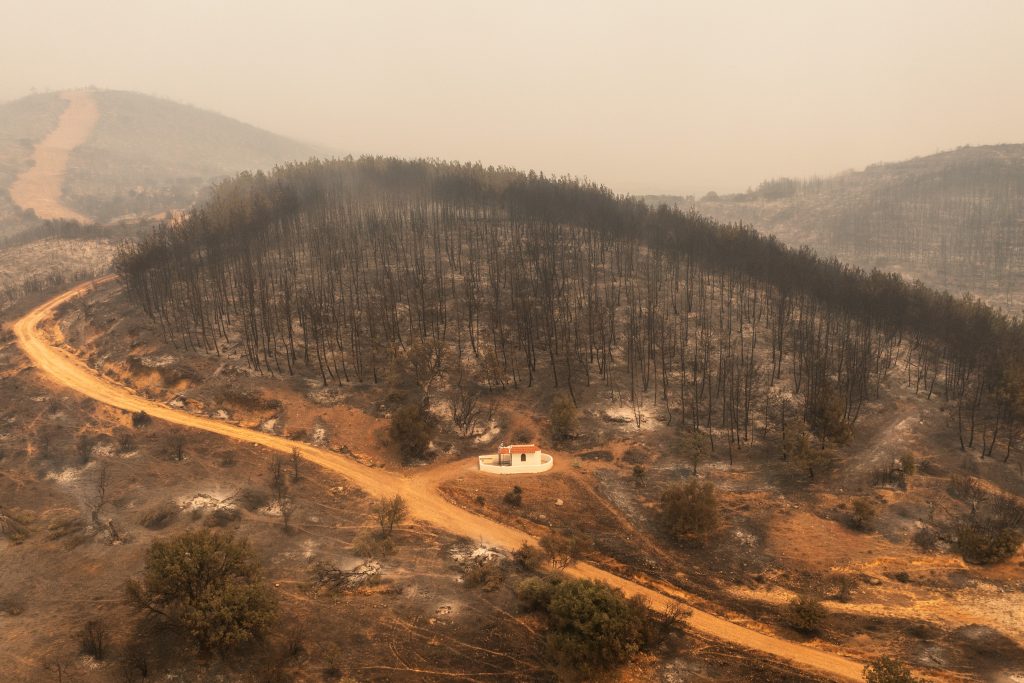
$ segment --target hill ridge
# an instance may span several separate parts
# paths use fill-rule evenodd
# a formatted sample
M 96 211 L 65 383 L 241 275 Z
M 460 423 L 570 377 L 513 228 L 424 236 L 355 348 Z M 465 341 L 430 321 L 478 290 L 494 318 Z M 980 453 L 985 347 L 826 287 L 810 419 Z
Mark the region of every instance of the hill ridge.
M 201 198 L 211 182 L 249 170 L 271 170 L 275 165 L 327 155 L 328 150 L 265 130 L 223 114 L 167 99 L 129 91 L 89 87 L 26 96 L 0 105 L 0 186 L 9 190 L 0 196 L 0 237 L 12 234 L 33 221 L 26 209 L 36 209 L 38 218 L 84 220 L 109 223 L 125 219 L 162 218 L 169 211 L 188 208 Z M 57 154 L 54 160 L 61 163 L 41 162 L 36 153 L 54 133 L 66 112 L 66 100 L 69 96 L 95 104 L 95 124 L 77 135 L 76 145 Z M 41 182 L 48 186 L 40 195 Z
M 646 196 L 648 203 L 691 207 L 725 223 L 742 223 L 775 235 L 793 246 L 806 246 L 864 268 L 880 268 L 955 293 L 970 292 L 1011 313 L 1024 311 L 1024 144 L 1009 143 L 963 147 L 899 161 L 875 163 L 859 170 L 823 177 L 769 179 L 747 192 L 720 196 L 712 192 L 702 197 Z

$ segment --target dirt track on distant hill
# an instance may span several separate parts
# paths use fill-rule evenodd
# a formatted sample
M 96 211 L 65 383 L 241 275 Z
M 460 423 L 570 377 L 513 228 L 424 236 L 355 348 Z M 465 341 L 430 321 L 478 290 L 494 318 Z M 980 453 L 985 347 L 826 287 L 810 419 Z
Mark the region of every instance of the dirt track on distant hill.
M 34 165 L 19 175 L 8 190 L 12 199 L 21 209 L 32 209 L 41 219 L 66 219 L 91 222 L 89 218 L 62 204 L 63 184 L 69 158 L 72 151 L 88 139 L 100 116 L 95 100 L 87 90 L 66 91 L 60 95 L 69 104 L 61 115 L 56 128 L 35 147 L 33 154 Z
M 51 345 L 41 328 L 59 305 L 113 278 L 109 276 L 76 287 L 31 311 L 13 325 L 17 343 L 39 371 L 56 383 L 70 388 L 96 400 L 126 411 L 145 411 L 154 418 L 256 444 L 289 454 L 296 447 L 304 458 L 342 476 L 372 496 L 400 494 L 406 499 L 413 517 L 438 528 L 492 545 L 512 549 L 525 542 L 536 544 L 537 540 L 528 534 L 474 514 L 447 501 L 439 494 L 427 468 L 419 477 L 415 471 L 407 475 L 365 466 L 346 456 L 274 435 L 244 428 L 222 421 L 180 411 L 137 395 L 93 371 L 66 349 Z M 860 680 L 863 664 L 836 653 L 789 641 L 759 630 L 738 624 L 710 613 L 694 609 L 686 620 L 689 627 L 716 638 L 752 651 L 757 655 L 773 657 L 805 670 L 839 680 Z M 665 611 L 678 606 L 686 608 L 685 595 L 677 590 L 638 578 L 632 580 L 615 575 L 589 564 L 580 563 L 569 572 L 575 576 L 608 582 L 628 595 L 642 595 L 654 608 Z

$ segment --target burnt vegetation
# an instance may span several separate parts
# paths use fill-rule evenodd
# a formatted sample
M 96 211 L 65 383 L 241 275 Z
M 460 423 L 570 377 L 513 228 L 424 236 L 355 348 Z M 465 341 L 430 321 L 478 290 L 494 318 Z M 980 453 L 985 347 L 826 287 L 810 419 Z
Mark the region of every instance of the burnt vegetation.
M 395 436 L 407 461 L 423 457 L 430 434 L 426 385 L 446 368 L 471 367 L 485 390 L 499 393 L 544 382 L 558 395 L 552 430 L 560 438 L 572 437 L 572 411 L 586 386 L 607 386 L 627 398 L 640 425 L 646 405 L 658 406 L 671 423 L 739 447 L 753 440 L 758 423 L 777 438 L 811 477 L 822 464 L 822 446 L 848 440 L 866 402 L 879 396 L 886 376 L 901 371 L 920 394 L 948 401 L 962 446 L 1008 461 L 1019 452 L 1024 413 L 1024 337 L 1020 325 L 976 301 L 937 292 L 878 271 L 868 272 L 783 245 L 748 228 L 723 226 L 697 214 L 649 206 L 588 183 L 481 166 L 366 158 L 290 165 L 269 174 L 244 174 L 217 187 L 210 201 L 181 220 L 122 248 L 114 263 L 131 296 L 179 348 L 222 354 L 237 349 L 252 369 L 267 375 L 314 373 L 325 383 L 388 382 L 396 365 L 408 365 L 417 380 L 409 402 L 399 412 Z M 818 437 L 813 444 L 801 435 L 806 429 Z
M 1024 237 L 1018 219 L 1024 203 L 1024 144 L 967 147 L 900 162 L 875 164 L 859 172 L 851 172 L 825 178 L 767 180 L 744 194 L 704 197 L 696 206 L 722 219 L 750 221 L 780 234 L 791 234 L 820 251 L 856 264 L 913 272 L 930 285 L 978 293 L 1019 311 L 1024 274 Z M 678 198 L 659 198 L 671 202 Z

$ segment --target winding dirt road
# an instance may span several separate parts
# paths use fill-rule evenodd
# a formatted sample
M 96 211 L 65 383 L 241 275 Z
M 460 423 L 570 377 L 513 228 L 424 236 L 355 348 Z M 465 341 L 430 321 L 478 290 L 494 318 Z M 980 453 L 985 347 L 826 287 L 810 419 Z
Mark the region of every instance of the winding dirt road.
M 64 205 L 62 201 L 64 177 L 71 152 L 89 138 L 99 118 L 99 111 L 91 93 L 84 90 L 62 92 L 60 97 L 68 102 L 68 106 L 60 116 L 57 127 L 45 138 L 36 145 L 33 154 L 34 165 L 19 175 L 9 188 L 11 198 L 21 209 L 34 210 L 38 218 L 75 220 L 85 223 L 92 222 L 89 218 Z
M 412 517 L 438 528 L 492 545 L 512 549 L 525 542 L 536 544 L 537 539 L 523 532 L 474 514 L 451 503 L 440 495 L 428 476 L 405 475 L 365 466 L 336 453 L 224 422 L 179 411 L 137 395 L 99 375 L 66 350 L 50 344 L 41 325 L 51 319 L 58 305 L 114 278 L 110 276 L 75 287 L 31 311 L 13 325 L 17 343 L 39 371 L 58 383 L 96 400 L 126 411 L 144 411 L 153 417 L 190 428 L 199 429 L 287 453 L 297 448 L 304 458 L 328 470 L 338 473 L 370 495 L 378 496 L 400 494 L 407 500 Z M 836 680 L 862 680 L 862 663 L 835 653 L 789 641 L 694 608 L 687 619 L 688 626 L 712 637 Z M 669 587 L 638 578 L 632 580 L 615 575 L 589 564 L 580 563 L 569 572 L 577 577 L 604 581 L 619 588 L 627 595 L 642 595 L 654 608 L 664 611 L 680 607 L 688 609 L 684 594 Z

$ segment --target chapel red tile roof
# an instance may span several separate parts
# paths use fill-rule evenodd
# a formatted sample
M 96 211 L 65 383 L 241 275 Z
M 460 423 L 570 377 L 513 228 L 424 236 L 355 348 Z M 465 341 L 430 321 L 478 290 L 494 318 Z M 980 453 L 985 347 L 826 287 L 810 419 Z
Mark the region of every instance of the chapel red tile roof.
M 499 449 L 499 454 L 504 455 L 529 453 L 533 453 L 539 450 L 539 447 L 533 444 L 521 444 L 517 445 L 501 446 Z

